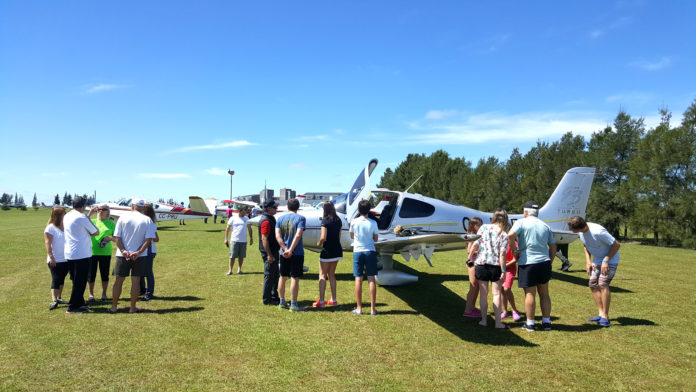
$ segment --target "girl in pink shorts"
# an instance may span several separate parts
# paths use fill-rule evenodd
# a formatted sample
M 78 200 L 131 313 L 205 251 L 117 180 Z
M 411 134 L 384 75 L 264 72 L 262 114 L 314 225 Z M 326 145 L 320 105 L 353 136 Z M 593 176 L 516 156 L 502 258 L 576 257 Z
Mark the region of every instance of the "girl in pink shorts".
M 506 258 L 506 268 L 505 279 L 503 283 L 503 303 L 501 319 L 507 317 L 508 302 L 511 306 L 512 310 L 512 316 L 514 321 L 518 321 L 521 317 L 516 307 L 515 302 L 514 295 L 511 289 L 517 270 L 517 261 L 515 260 L 510 248 L 508 247 Z

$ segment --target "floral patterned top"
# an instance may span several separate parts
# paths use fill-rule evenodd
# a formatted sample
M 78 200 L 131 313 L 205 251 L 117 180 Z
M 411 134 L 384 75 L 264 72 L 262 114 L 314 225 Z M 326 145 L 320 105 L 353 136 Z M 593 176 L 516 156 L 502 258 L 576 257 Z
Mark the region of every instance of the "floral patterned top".
M 474 245 L 478 247 L 478 251 L 475 264 L 480 265 L 501 265 L 500 260 L 501 255 L 505 256 L 508 246 L 508 238 L 505 232 L 500 229 L 497 225 L 491 224 L 483 224 L 476 234 L 481 236 Z

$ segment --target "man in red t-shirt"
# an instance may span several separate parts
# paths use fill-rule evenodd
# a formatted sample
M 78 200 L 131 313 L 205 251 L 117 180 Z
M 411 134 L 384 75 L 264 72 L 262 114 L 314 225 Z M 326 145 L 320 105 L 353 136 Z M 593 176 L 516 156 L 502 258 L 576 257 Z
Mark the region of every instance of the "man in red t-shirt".
M 276 214 L 278 205 L 274 200 L 268 200 L 262 204 L 263 211 L 262 216 L 259 222 L 259 248 L 264 264 L 263 301 L 263 305 L 278 305 L 280 302 L 277 289 L 279 278 L 279 254 L 280 246 L 277 241 L 275 234 L 276 221 L 274 215 Z

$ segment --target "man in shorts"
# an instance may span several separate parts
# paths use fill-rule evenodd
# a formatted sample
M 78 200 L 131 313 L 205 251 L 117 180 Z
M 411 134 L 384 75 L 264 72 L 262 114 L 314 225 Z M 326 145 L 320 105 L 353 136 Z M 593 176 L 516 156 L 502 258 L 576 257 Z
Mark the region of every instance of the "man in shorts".
M 98 236 L 99 230 L 85 214 L 87 200 L 79 196 L 73 200 L 73 209 L 65 215 L 63 219 L 65 244 L 64 249 L 64 255 L 69 265 L 73 280 L 73 285 L 68 308 L 65 314 L 85 313 L 89 311 L 84 300 L 84 292 L 88 281 L 92 252 L 91 236 Z M 91 214 L 97 209 L 94 207 L 90 211 Z
M 229 270 L 225 275 L 232 275 L 235 259 L 239 259 L 237 271 L 237 274 L 242 274 L 242 267 L 245 256 L 246 258 L 247 244 L 247 231 L 248 233 L 249 245 L 253 245 L 252 231 L 250 226 L 247 223 L 249 219 L 247 215 L 250 211 L 240 207 L 237 217 L 231 216 L 228 220 L 227 227 L 225 233 L 225 245 L 230 248 Z
M 589 319 L 588 322 L 594 322 L 603 327 L 610 327 L 609 314 L 609 309 L 611 298 L 609 285 L 615 275 L 620 259 L 618 251 L 620 247 L 619 243 L 605 228 L 598 224 L 587 222 L 581 217 L 575 216 L 569 219 L 567 223 L 570 230 L 578 234 L 580 239 L 583 243 L 586 257 L 586 267 L 589 277 L 589 286 L 598 310 L 598 315 Z
M 365 200 L 361 200 L 358 205 L 358 211 L 360 216 L 351 221 L 349 231 L 351 239 L 353 239 L 353 272 L 355 279 L 355 292 L 357 304 L 353 312 L 355 315 L 362 315 L 362 292 L 363 274 L 366 274 L 369 284 L 371 307 L 371 315 L 376 315 L 376 282 L 375 278 L 377 274 L 377 255 L 374 244 L 378 239 L 379 230 L 376 222 L 368 217 L 371 207 L 369 201 Z
M 276 221 L 274 216 L 277 212 L 278 204 L 272 199 L 264 202 L 262 206 L 263 210 L 259 222 L 259 248 L 264 264 L 263 296 L 262 299 L 264 305 L 279 305 L 279 299 L 277 289 L 279 277 L 278 254 L 280 247 L 276 239 L 275 232 Z
M 523 288 L 525 293 L 525 303 L 526 321 L 522 328 L 533 333 L 535 329 L 535 322 L 534 318 L 536 306 L 536 296 L 538 292 L 542 316 L 542 328 L 546 331 L 551 331 L 551 322 L 550 318 L 551 304 L 548 285 L 551 275 L 551 263 L 556 254 L 556 246 L 554 236 L 549 226 L 538 218 L 539 207 L 537 202 L 529 201 L 525 203 L 523 213 L 525 218 L 516 221 L 508 235 L 509 245 L 518 263 L 519 268 L 518 275 L 518 287 Z
M 131 211 L 123 214 L 118 219 L 113 236 L 117 245 L 116 260 L 113 272 L 115 279 L 113 290 L 112 306 L 108 312 L 116 313 L 119 299 L 121 294 L 123 281 L 130 275 L 132 281 L 129 313 L 136 313 L 140 311 L 136 306 L 140 290 L 140 278 L 147 274 L 148 260 L 147 251 L 151 242 L 156 236 L 156 227 L 150 218 L 142 213 L 146 203 L 142 200 L 134 200 L 131 206 Z
M 299 287 L 299 281 L 303 274 L 304 254 L 302 235 L 306 225 L 306 217 L 297 214 L 300 204 L 298 199 L 294 198 L 289 200 L 287 206 L 289 213 L 280 217 L 277 222 L 275 230 L 276 238 L 282 249 L 279 268 L 280 270 L 280 279 L 278 283 L 278 290 L 280 297 L 279 308 L 287 308 L 288 306 L 285 300 L 285 287 L 287 279 L 291 277 L 291 302 L 288 310 L 295 312 L 306 310 L 299 306 L 297 302 Z

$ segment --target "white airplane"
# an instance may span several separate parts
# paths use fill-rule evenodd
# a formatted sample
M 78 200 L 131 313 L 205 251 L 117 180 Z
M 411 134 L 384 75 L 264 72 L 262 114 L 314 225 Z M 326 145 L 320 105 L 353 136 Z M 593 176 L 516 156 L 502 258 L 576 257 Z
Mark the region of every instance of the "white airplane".
M 178 220 L 187 219 L 204 219 L 212 216 L 202 198 L 195 196 L 189 196 L 190 207 L 189 208 L 146 200 L 132 197 L 123 199 L 115 203 L 106 203 L 110 208 L 110 214 L 118 217 L 122 212 L 131 210 L 131 203 L 135 200 L 144 200 L 145 202 L 153 205 L 156 215 L 158 221 Z
M 350 221 L 358 215 L 357 206 L 359 201 L 373 196 L 380 200 L 373 210 L 380 232 L 378 241 L 375 245 L 382 265 L 377 277 L 378 284 L 385 286 L 400 285 L 417 281 L 417 276 L 393 270 L 393 255 L 400 254 L 408 262 L 412 257 L 417 260 L 422 254 L 430 266 L 433 252 L 465 249 L 468 242 L 476 240 L 480 236 L 467 234 L 466 229 L 470 218 L 479 217 L 485 222 L 490 222 L 493 213 L 480 211 L 417 194 L 382 189 L 370 190 L 370 176 L 377 164 L 377 159 L 372 159 L 358 177 L 349 192 L 332 200 L 343 223 L 341 238 L 341 243 L 345 251 L 353 251 L 348 229 Z M 568 230 L 565 222 L 573 215 L 584 216 L 594 175 L 594 168 L 579 167 L 568 170 L 547 202 L 539 211 L 539 217 L 552 228 L 557 244 L 568 244 L 579 237 Z M 322 250 L 316 246 L 320 235 L 323 210 L 300 210 L 300 214 L 306 217 L 306 228 L 303 235 L 304 248 L 317 252 Z M 410 235 L 396 235 L 394 229 L 399 225 Z M 524 215 L 509 215 L 512 224 Z M 249 222 L 258 225 L 258 217 Z

